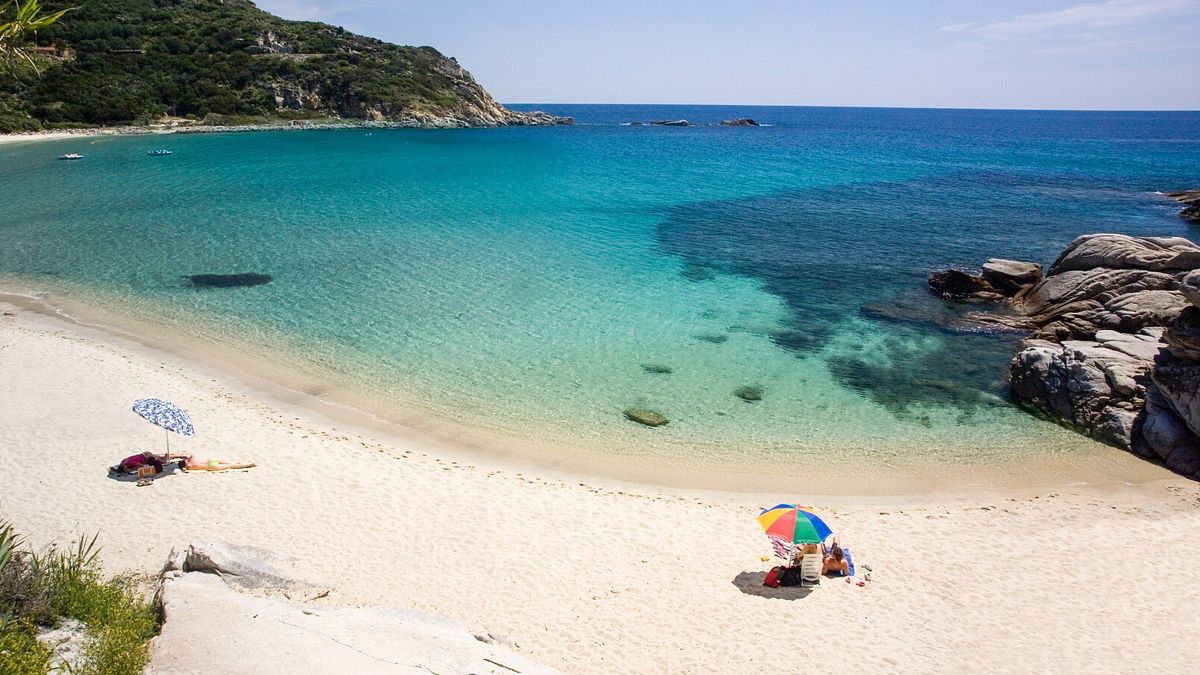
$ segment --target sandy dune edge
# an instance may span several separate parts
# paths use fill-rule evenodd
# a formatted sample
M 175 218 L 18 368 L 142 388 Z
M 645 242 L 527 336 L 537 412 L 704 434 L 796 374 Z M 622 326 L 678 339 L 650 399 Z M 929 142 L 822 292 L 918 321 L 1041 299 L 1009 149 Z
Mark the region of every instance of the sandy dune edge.
M 1193 666 L 1184 641 L 1200 630 L 1200 537 L 1200 495 L 1195 484 L 1170 479 L 1140 487 L 1061 491 L 1035 495 L 1002 492 L 914 497 L 803 495 L 720 495 L 565 478 L 510 467 L 452 460 L 416 442 L 372 438 L 276 403 L 203 368 L 14 307 L 0 306 L 13 316 L 0 316 L 0 449 L 0 512 L 41 541 L 100 531 L 105 563 L 111 571 L 156 572 L 174 543 L 200 538 L 220 539 L 270 550 L 288 575 L 326 583 L 332 590 L 322 606 L 392 606 L 448 616 L 475 630 L 510 636 L 527 659 L 569 672 L 780 672 L 820 666 L 835 657 L 839 669 L 875 672 L 997 671 L 1184 672 Z M 831 579 L 812 592 L 761 587 L 767 548 L 753 520 L 757 508 L 782 499 L 804 499 L 820 509 L 851 546 L 859 563 L 873 566 L 873 580 L 864 589 Z M 133 398 L 166 397 L 187 407 L 201 435 L 172 441 L 182 451 L 261 463 L 248 473 L 168 476 L 145 488 L 105 479 L 105 466 L 134 451 L 161 447 L 162 435 L 127 410 Z

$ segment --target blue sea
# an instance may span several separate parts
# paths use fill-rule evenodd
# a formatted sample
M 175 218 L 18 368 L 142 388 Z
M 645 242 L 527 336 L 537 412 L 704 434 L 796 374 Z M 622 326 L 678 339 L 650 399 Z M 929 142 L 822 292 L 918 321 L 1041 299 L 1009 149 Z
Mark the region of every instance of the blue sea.
M 626 460 L 643 456 L 692 466 L 831 461 L 978 463 L 1095 451 L 1090 441 L 1016 409 L 1007 399 L 1003 377 L 1017 337 L 949 330 L 938 320 L 953 312 L 924 291 L 925 274 L 936 267 L 977 266 L 990 256 L 1049 263 L 1074 236 L 1097 231 L 1196 238 L 1162 190 L 1200 187 L 1200 113 L 1047 112 L 720 106 L 521 105 L 576 118 L 571 127 L 458 130 L 348 130 L 90 138 L 0 146 L 0 276 L 5 283 L 106 306 L 202 341 L 231 345 L 328 382 L 328 392 L 346 392 L 384 417 L 427 420 L 431 428 L 477 433 L 493 446 Z M 195 289 L 182 275 L 235 272 L 270 273 L 271 284 L 245 288 Z M 671 421 L 652 430 L 623 416 L 630 407 L 654 409 Z M 688 119 L 688 128 L 628 125 L 662 119 Z M 716 122 L 750 116 L 764 126 L 727 128 Z M 56 161 L 65 152 L 83 153 L 83 161 Z M 162 147 L 175 154 L 150 158 L 146 151 Z

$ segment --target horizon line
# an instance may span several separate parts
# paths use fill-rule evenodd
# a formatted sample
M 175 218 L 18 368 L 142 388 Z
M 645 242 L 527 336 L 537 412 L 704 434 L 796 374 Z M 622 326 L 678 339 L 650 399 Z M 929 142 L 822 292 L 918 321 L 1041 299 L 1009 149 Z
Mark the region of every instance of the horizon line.
M 1142 113 L 1200 113 L 1200 108 L 1043 108 L 1020 108 L 929 106 L 850 105 L 816 104 L 771 104 L 749 103 L 692 103 L 670 102 L 597 102 L 541 101 L 535 102 L 515 101 L 501 103 L 507 106 L 559 105 L 664 106 L 728 107 L 789 108 L 881 109 L 890 110 L 934 110 L 957 111 L 1036 112 L 1087 112 L 1106 113 L 1119 112 Z

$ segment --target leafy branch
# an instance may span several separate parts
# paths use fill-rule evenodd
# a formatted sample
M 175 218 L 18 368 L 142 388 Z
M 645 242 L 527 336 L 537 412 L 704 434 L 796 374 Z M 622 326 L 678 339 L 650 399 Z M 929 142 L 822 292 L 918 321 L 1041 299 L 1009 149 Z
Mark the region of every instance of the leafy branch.
M 42 15 L 42 5 L 40 0 L 26 0 L 19 4 L 11 0 L 0 6 L 0 21 L 8 16 L 15 5 L 15 14 L 10 20 L 0 24 L 0 64 L 5 72 L 15 73 L 18 65 L 23 62 L 32 67 L 34 71 L 40 73 L 36 63 L 24 44 L 28 36 L 55 23 L 70 10 L 70 8 L 51 14 Z

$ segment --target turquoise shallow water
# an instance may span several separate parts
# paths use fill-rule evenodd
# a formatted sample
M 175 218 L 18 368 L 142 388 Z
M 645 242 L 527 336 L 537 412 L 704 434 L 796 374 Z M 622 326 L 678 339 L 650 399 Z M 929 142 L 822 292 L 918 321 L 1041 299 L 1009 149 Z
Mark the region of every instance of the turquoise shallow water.
M 1094 231 L 1191 236 L 1175 205 L 1153 191 L 1193 186 L 1200 178 L 1200 115 L 1189 113 L 1068 113 L 616 106 L 541 106 L 577 118 L 576 128 L 449 131 L 342 131 L 115 138 L 0 146 L 0 178 L 9 197 L 0 213 L 0 275 L 57 292 L 94 294 L 191 335 L 248 343 L 385 404 L 418 409 L 436 419 L 575 450 L 680 459 L 921 458 L 952 462 L 1078 452 L 1090 446 L 1075 435 L 1021 413 L 1006 402 L 1001 376 L 1015 341 L 1007 336 L 957 334 L 878 311 L 900 294 L 921 306 L 936 306 L 922 291 L 925 272 L 936 266 L 979 263 L 992 256 L 1049 261 L 1073 236 Z M 252 288 L 197 290 L 180 275 L 243 271 L 271 273 L 273 283 Z M 773 125 L 759 128 L 622 126 L 632 120 L 687 118 L 703 122 L 748 115 Z M 647 430 L 622 418 L 629 406 L 653 407 L 673 420 L 665 427 Z M 733 394 L 742 386 L 762 387 L 762 401 L 746 402 Z M 85 153 L 83 162 L 57 162 L 56 154 Z M 156 146 L 174 150 L 171 157 L 147 157 Z M 643 365 L 668 366 L 671 373 L 649 373 Z

